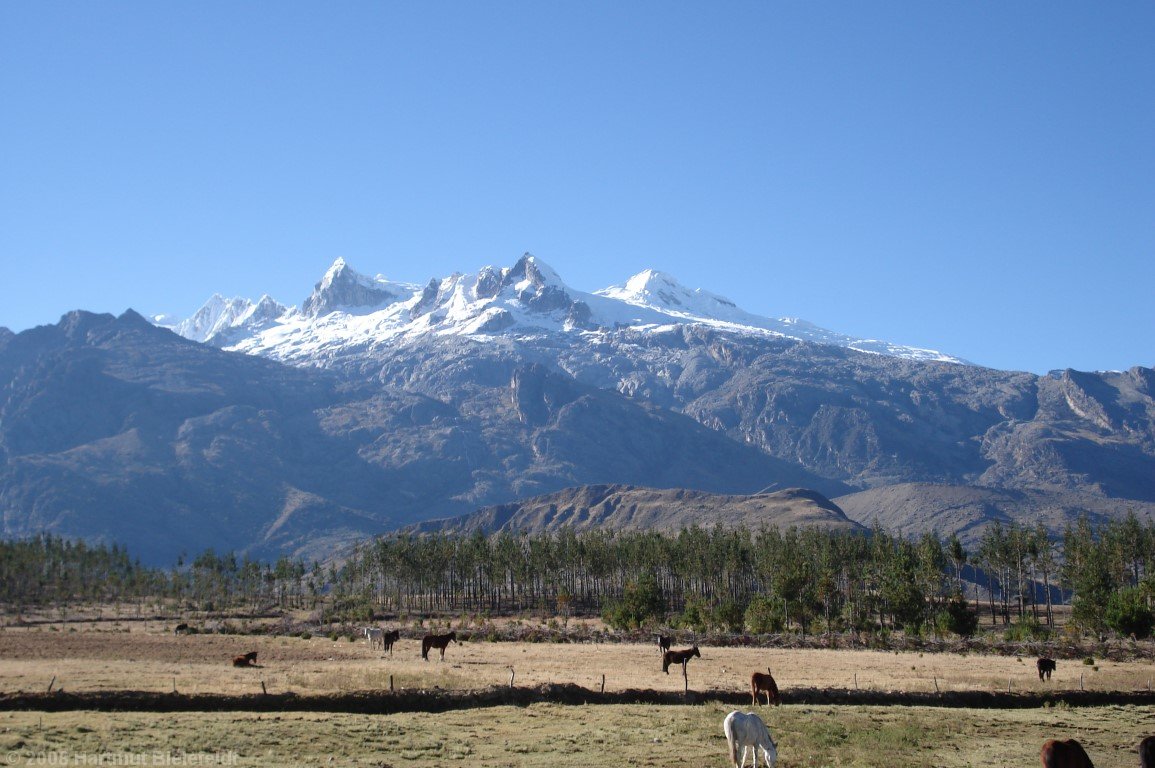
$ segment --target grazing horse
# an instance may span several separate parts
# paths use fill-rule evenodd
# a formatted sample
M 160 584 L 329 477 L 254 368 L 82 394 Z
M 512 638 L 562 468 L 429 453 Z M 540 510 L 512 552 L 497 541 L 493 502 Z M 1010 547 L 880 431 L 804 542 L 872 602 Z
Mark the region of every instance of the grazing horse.
M 383 632 L 381 640 L 382 646 L 382 650 L 388 650 L 391 657 L 392 653 L 392 648 L 395 642 L 399 640 L 400 635 L 399 630 L 395 629 L 388 632 Z
M 766 695 L 768 707 L 772 702 L 775 706 L 780 704 L 780 697 L 777 685 L 768 668 L 766 675 L 759 672 L 754 672 L 751 677 L 752 707 L 758 703 L 758 694 L 763 691 Z
M 383 647 L 383 630 L 378 627 L 367 627 L 363 629 L 363 634 L 367 639 L 370 644 L 371 648 Z
M 1140 768 L 1155 768 L 1155 736 L 1148 736 L 1141 740 L 1138 746 Z
M 656 634 L 657 644 L 660 650 L 663 654 L 671 649 L 672 637 L 659 634 Z
M 231 664 L 235 667 L 253 667 L 257 666 L 257 651 L 252 651 L 245 654 L 234 657 Z
M 1042 657 L 1037 660 L 1036 665 L 1040 681 L 1046 678 L 1048 681 L 1056 668 L 1056 662 L 1052 658 Z
M 673 664 L 682 664 L 684 675 L 689 658 L 701 656 L 698 646 L 695 645 L 688 649 L 664 651 L 663 656 L 662 665 L 664 673 L 668 674 L 669 667 Z
M 1040 752 L 1041 768 L 1094 768 L 1093 763 L 1079 742 L 1073 739 L 1067 740 L 1051 740 L 1044 742 Z
M 430 648 L 437 648 L 440 652 L 440 660 L 443 661 L 446 648 L 450 642 L 457 642 L 455 631 L 446 634 L 438 635 L 431 634 L 424 636 L 422 640 L 422 658 L 427 661 Z
M 760 749 L 768 768 L 773 768 L 777 758 L 776 745 L 763 721 L 755 713 L 742 713 L 738 711 L 732 711 L 724 719 L 723 728 L 728 743 L 731 762 L 734 768 L 743 768 L 747 747 L 753 751 L 753 768 L 758 768 L 758 754 Z M 742 751 L 740 761 L 738 750 L 740 746 Z

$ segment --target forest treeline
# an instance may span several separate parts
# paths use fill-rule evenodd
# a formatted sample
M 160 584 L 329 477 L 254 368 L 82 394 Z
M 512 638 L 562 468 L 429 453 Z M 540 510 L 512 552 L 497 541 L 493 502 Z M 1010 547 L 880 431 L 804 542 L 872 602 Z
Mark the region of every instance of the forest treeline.
M 182 559 L 171 569 L 144 566 L 119 545 L 91 544 L 43 534 L 29 539 L 0 541 L 0 603 L 8 613 L 18 614 L 25 609 L 85 604 L 96 605 L 134 604 L 150 610 L 230 611 L 255 612 L 272 608 L 285 609 L 305 607 L 321 597 L 326 583 L 317 564 L 308 570 L 302 561 L 283 557 L 271 564 L 208 550 L 187 563 Z
M 1044 529 L 991 524 L 975 551 L 967 551 L 956 537 L 925 536 L 912 541 L 876 527 L 867 535 L 799 528 L 758 530 L 690 527 L 677 533 L 592 531 L 464 536 L 393 534 L 362 543 L 338 569 L 284 558 L 272 564 L 208 552 L 167 570 L 142 566 L 121 548 L 71 542 L 50 536 L 0 543 L 0 597 L 9 609 L 80 602 L 133 602 L 201 612 L 309 608 L 326 620 L 367 621 L 376 616 L 416 617 L 434 614 L 507 615 L 530 611 L 559 616 L 601 615 L 614 627 L 667 626 L 739 632 L 801 632 L 902 630 L 920 633 L 974 633 L 980 611 L 996 622 L 1029 634 L 1053 626 L 1054 602 L 1070 603 L 1073 623 L 1085 630 L 1147 637 L 1153 632 L 1152 599 L 1155 595 L 1155 525 L 1130 516 L 1095 527 L 1085 516 L 1053 540 Z

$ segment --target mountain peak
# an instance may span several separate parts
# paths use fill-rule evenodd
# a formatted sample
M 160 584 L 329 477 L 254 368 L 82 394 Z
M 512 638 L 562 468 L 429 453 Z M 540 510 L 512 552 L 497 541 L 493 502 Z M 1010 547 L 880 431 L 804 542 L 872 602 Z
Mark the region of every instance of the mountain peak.
M 784 337 L 911 359 L 966 362 L 938 352 L 852 337 L 793 319 L 775 319 L 746 312 L 724 296 L 686 287 L 670 274 L 650 268 L 633 275 L 624 284 L 589 293 L 568 287 L 556 270 L 528 251 L 510 267 L 483 267 L 473 276 L 458 272 L 420 286 L 359 274 L 341 257 L 334 259 L 299 311 L 290 311 L 265 296 L 255 304 L 247 299 L 227 299 L 216 293 L 195 316 L 178 324 L 159 316 L 153 321 L 188 338 L 244 351 L 286 359 L 311 359 L 314 354 L 329 356 L 342 347 L 355 355 L 431 336 L 524 337 L 635 327 L 643 333 L 676 325 L 704 325 L 739 334 Z M 278 333 L 264 333 L 273 326 L 280 326 Z
M 393 302 L 400 298 L 400 294 L 389 288 L 390 284 L 382 278 L 369 278 L 350 268 L 343 258 L 338 257 L 315 286 L 313 293 L 303 302 L 302 311 L 306 316 L 317 317 L 339 310 L 350 310 L 380 307 Z
M 745 314 L 730 300 L 702 289 L 688 289 L 669 274 L 653 269 L 646 269 L 633 276 L 622 286 L 613 286 L 596 293 L 631 304 L 678 314 L 731 321 L 736 319 L 735 313 Z
M 556 271 L 543 261 L 527 251 L 507 273 L 507 283 L 517 282 L 519 278 L 529 286 L 518 286 L 541 288 L 548 286 L 558 287 L 564 290 L 566 286 Z

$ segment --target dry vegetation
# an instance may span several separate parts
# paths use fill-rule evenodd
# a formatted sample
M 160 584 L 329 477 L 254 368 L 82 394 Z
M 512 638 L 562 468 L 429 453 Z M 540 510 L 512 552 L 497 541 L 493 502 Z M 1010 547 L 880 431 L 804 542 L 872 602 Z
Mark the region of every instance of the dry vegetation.
M 727 708 L 716 704 L 693 706 L 569 706 L 545 704 L 522 708 L 502 707 L 432 714 L 406 713 L 386 716 L 294 713 L 275 716 L 238 713 L 158 714 L 146 713 L 0 713 L 0 749 L 14 765 L 43 763 L 74 764 L 108 754 L 108 761 L 142 755 L 144 764 L 190 764 L 208 754 L 237 765 L 291 766 L 342 765 L 413 767 L 462 760 L 477 766 L 537 766 L 595 768 L 614 766 L 727 766 L 720 724 Z M 1100 768 L 1136 766 L 1135 746 L 1141 736 L 1155 731 L 1155 718 L 1149 708 L 1121 707 L 996 711 L 893 707 L 810 707 L 786 705 L 763 712 L 779 744 L 780 768 L 832 766 L 940 766 L 1035 766 L 1040 743 L 1052 736 L 1079 738 Z
M 72 764 L 138 760 L 137 764 L 190 764 L 212 754 L 240 765 L 311 765 L 422 766 L 462 759 L 481 766 L 726 766 L 720 723 L 729 706 L 709 703 L 692 706 L 568 706 L 556 704 L 386 715 L 213 713 L 184 714 L 69 712 L 64 713 L 0 712 L 0 759 L 13 764 Z M 1039 745 L 1048 737 L 1079 738 L 1100 767 L 1137 765 L 1134 747 L 1141 736 L 1155 732 L 1155 710 L 1149 707 L 1044 707 L 1009 711 L 912 707 L 814 706 L 789 703 L 791 687 L 848 688 L 918 691 L 985 690 L 1146 690 L 1155 673 L 1151 660 L 1117 661 L 1062 659 L 1052 682 L 1039 682 L 1030 657 L 895 652 L 704 647 L 688 668 L 690 688 L 745 691 L 751 671 L 772 668 L 788 703 L 763 712 L 780 744 L 780 766 L 1037 766 Z M 471 641 L 449 647 L 445 663 L 421 660 L 417 640 L 401 639 L 390 658 L 361 640 L 204 634 L 177 637 L 161 622 L 104 622 L 87 625 L 7 627 L 0 630 L 0 694 L 63 688 L 72 692 L 107 690 L 256 693 L 263 681 L 270 693 L 289 691 L 304 694 L 388 689 L 390 677 L 397 689 L 472 689 L 508 684 L 512 668 L 517 686 L 567 682 L 597 690 L 604 673 L 606 691 L 643 688 L 679 692 L 684 684 L 678 671 L 662 675 L 656 646 L 632 644 L 541 644 Z M 249 649 L 258 651 L 261 669 L 233 669 L 228 660 Z
M 655 645 L 485 642 L 477 637 L 447 649 L 445 662 L 421 660 L 419 641 L 404 638 L 395 645 L 392 656 L 371 649 L 365 640 L 204 634 L 175 636 L 161 623 L 116 622 L 58 629 L 58 625 L 0 629 L 0 693 L 44 691 L 55 677 L 54 688 L 75 692 L 125 689 L 162 692 L 241 694 L 258 692 L 263 681 L 267 692 L 309 694 L 388 689 L 392 676 L 394 688 L 474 689 L 508 684 L 512 673 L 518 686 L 565 682 L 597 690 L 605 674 L 605 691 L 644 689 L 680 692 L 684 684 L 678 669 L 662 675 L 659 653 Z M 1148 659 L 1128 661 L 1061 659 L 1053 680 L 1040 683 L 1034 670 L 1034 657 L 808 649 L 703 647 L 701 659 L 694 658 L 688 667 L 690 688 L 746 691 L 751 671 L 771 669 L 785 693 L 792 687 L 849 688 L 919 692 L 984 690 L 1023 692 L 1053 690 L 1127 691 L 1146 690 L 1155 679 L 1155 663 Z M 229 663 L 233 656 L 256 649 L 261 668 L 235 670 Z

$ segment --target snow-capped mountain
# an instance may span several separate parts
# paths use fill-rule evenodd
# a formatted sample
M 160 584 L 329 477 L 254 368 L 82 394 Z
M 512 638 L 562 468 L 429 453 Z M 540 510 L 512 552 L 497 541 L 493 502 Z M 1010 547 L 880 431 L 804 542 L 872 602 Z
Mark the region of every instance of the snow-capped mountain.
M 940 352 L 845 335 L 793 318 L 774 319 L 747 313 L 726 298 L 700 289 L 687 289 L 670 275 L 646 269 L 623 284 L 588 293 L 568 287 L 553 268 L 527 253 L 510 268 L 485 267 L 471 275 L 456 273 L 421 286 L 358 274 L 342 258 L 335 261 L 299 308 L 287 309 L 266 297 L 257 303 L 215 295 L 193 317 L 178 323 L 158 322 L 185 337 L 244 352 L 300 364 L 326 365 L 339 358 L 370 356 L 388 347 L 434 337 L 459 336 L 481 341 L 488 338 L 532 339 L 547 336 L 590 338 L 624 328 L 643 333 L 666 332 L 677 326 L 700 325 L 735 334 L 795 339 L 915 360 L 966 363 L 960 359 Z
M 260 331 L 270 326 L 289 310 L 265 294 L 256 302 L 241 297 L 227 298 L 215 293 L 194 315 L 187 319 L 176 321 L 165 315 L 154 316 L 153 321 L 158 326 L 167 328 L 188 339 L 225 346 L 240 338 Z

